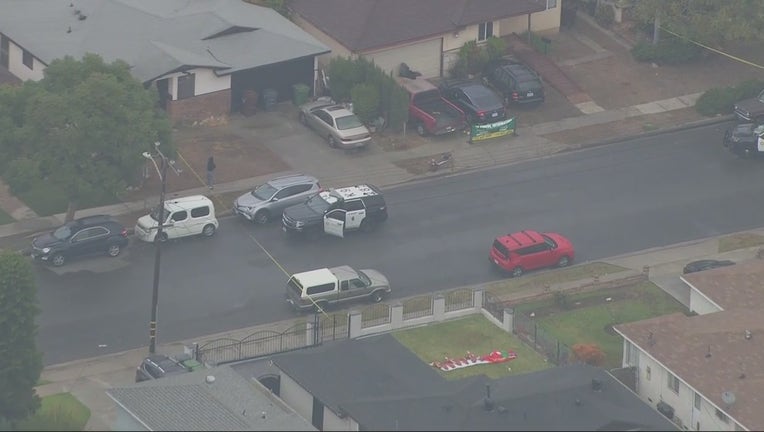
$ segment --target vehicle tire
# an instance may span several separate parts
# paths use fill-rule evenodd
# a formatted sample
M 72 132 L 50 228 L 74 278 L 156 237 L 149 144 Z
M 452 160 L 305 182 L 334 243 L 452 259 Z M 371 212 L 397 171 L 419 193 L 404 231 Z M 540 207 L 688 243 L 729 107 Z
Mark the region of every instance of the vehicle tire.
M 216 229 L 214 225 L 210 224 L 206 224 L 208 225 L 205 225 L 202 231 L 202 235 L 206 237 L 210 237 L 215 234 Z
M 370 296 L 370 298 L 373 303 L 377 303 L 381 302 L 384 296 L 382 291 L 374 291 Z
M 298 116 L 300 123 L 307 126 L 307 120 L 305 114 L 302 112 L 300 112 Z
M 334 137 L 330 135 L 329 137 L 328 135 L 327 141 L 330 147 L 333 148 L 337 148 L 337 143 Z
M 265 224 L 270 221 L 270 215 L 268 211 L 266 210 L 259 210 L 254 216 L 253 221 L 258 224 Z
M 169 239 L 168 238 L 167 234 L 163 232 L 163 233 L 156 235 L 154 241 L 157 242 L 165 242 Z
M 111 257 L 117 257 L 121 252 L 121 247 L 117 244 L 110 244 L 107 250 L 107 255 Z
M 427 132 L 423 124 L 419 123 L 416 127 L 417 134 L 423 137 L 427 135 Z
M 54 267 L 58 267 L 62 266 L 66 262 L 66 258 L 61 254 L 56 254 L 54 255 L 53 255 L 50 262 Z
M 327 311 L 328 306 L 328 302 L 324 301 L 317 301 L 314 306 L 314 310 L 316 313 L 320 313 L 322 311 Z
M 367 219 L 364 219 L 361 224 L 360 227 L 360 231 L 367 233 L 373 231 L 374 225 L 375 224 Z
M 520 266 L 518 266 L 514 268 L 511 273 L 511 276 L 516 278 L 522 276 L 524 272 L 524 269 Z
M 561 256 L 557 263 L 557 267 L 566 267 L 570 264 L 570 260 L 569 257 L 565 256 Z
M 752 152 L 750 148 L 746 147 L 747 148 L 744 148 L 741 154 L 741 157 L 744 159 L 748 159 L 752 156 Z

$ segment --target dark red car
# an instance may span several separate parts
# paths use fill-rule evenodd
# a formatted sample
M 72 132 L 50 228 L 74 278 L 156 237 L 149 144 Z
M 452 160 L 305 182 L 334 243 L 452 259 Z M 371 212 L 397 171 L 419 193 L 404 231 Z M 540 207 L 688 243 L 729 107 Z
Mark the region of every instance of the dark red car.
M 493 265 L 515 277 L 519 277 L 526 271 L 552 266 L 565 267 L 573 261 L 575 253 L 574 248 L 568 239 L 557 233 L 525 230 L 497 237 L 494 241 L 490 251 L 490 259 Z

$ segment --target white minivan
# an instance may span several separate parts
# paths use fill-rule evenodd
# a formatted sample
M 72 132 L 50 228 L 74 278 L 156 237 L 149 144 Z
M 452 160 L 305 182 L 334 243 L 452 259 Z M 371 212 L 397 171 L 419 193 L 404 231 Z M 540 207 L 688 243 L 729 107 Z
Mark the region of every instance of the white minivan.
M 140 217 L 137 222 L 134 233 L 138 239 L 148 242 L 152 242 L 156 240 L 164 241 L 171 239 L 195 235 L 212 236 L 216 231 L 219 225 L 215 215 L 214 203 L 204 195 L 190 196 L 165 200 L 164 220 L 162 238 L 156 239 L 159 216 L 159 207 L 155 207 L 150 214 Z

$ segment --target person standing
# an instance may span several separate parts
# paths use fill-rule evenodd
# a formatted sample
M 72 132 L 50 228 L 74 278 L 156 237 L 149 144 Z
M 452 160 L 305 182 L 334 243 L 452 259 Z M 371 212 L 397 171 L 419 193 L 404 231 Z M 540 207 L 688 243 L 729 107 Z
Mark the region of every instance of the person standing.
M 207 172 L 207 183 L 210 190 L 214 189 L 214 172 L 216 168 L 216 167 L 213 156 L 210 156 L 207 161 L 206 174 Z

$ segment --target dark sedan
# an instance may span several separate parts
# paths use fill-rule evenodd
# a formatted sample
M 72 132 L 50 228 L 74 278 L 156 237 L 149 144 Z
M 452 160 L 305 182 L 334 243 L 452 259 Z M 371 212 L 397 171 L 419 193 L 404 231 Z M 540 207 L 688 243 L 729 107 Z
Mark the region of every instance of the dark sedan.
M 684 268 L 683 271 L 684 274 L 692 273 L 716 268 L 730 266 L 735 264 L 735 262 L 728 260 L 722 260 L 706 259 L 704 260 L 699 260 L 688 263 Z
M 450 81 L 445 81 L 441 86 L 441 91 L 444 97 L 464 111 L 471 123 L 478 124 L 492 123 L 506 119 L 507 115 L 506 110 L 501 97 L 492 90 L 479 82 L 471 81 L 454 80 Z
M 730 127 L 725 133 L 723 144 L 726 147 L 732 152 L 742 158 L 748 158 L 754 156 L 760 156 L 764 155 L 764 125 L 757 125 L 753 123 L 745 123 Z
M 31 257 L 36 260 L 58 266 L 62 265 L 71 258 L 100 254 L 105 254 L 111 257 L 117 257 L 128 244 L 127 231 L 124 226 L 109 216 L 105 215 L 94 215 L 70 221 L 53 231 L 34 238 L 32 242 Z

